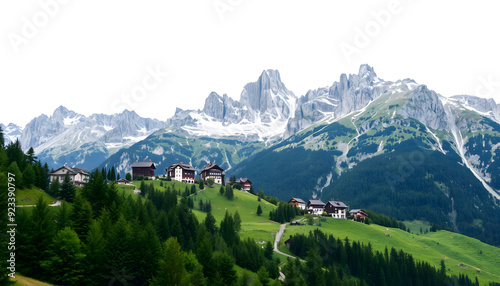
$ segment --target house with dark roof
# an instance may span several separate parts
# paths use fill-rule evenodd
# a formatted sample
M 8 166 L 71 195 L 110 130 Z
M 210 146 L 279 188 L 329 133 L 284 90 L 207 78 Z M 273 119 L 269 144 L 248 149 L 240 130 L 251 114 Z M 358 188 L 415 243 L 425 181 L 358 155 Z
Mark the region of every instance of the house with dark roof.
M 194 167 L 188 164 L 184 164 L 182 161 L 181 163 L 177 163 L 172 165 L 167 168 L 166 167 L 167 176 L 173 180 L 186 183 L 190 183 L 190 184 L 194 183 L 195 169 Z
M 325 206 L 325 202 L 324 204 L 321 200 L 309 200 L 307 206 L 306 204 L 306 209 L 309 214 L 311 214 L 320 216 L 323 214 Z
M 84 170 L 79 168 L 64 166 L 62 166 L 53 172 L 49 174 L 50 183 L 56 180 L 58 180 L 62 183 L 67 172 L 69 175 L 70 179 L 76 187 L 77 186 L 82 186 L 89 181 L 89 174 Z
M 137 161 L 131 165 L 132 169 L 132 177 L 134 180 L 138 177 L 141 176 L 150 178 L 154 178 L 155 176 L 155 168 L 156 170 L 155 164 L 151 162 L 151 160 L 148 161 L 150 162 L 141 162 Z
M 222 184 L 224 181 L 224 177 L 225 173 L 223 169 L 216 164 L 214 164 L 208 163 L 207 165 L 203 167 L 200 173 L 200 175 L 201 179 L 205 181 L 208 179 L 213 179 L 215 184 Z
M 248 191 L 250 190 L 252 186 L 252 182 L 247 178 L 246 177 L 244 178 L 240 178 L 236 179 L 235 183 L 240 184 L 241 186 L 241 190 Z
M 306 207 L 306 202 L 300 198 L 296 198 L 294 197 L 289 200 L 288 204 L 293 205 L 299 208 L 300 209 L 305 209 Z
M 326 204 L 325 208 L 325 212 L 330 215 L 334 218 L 341 219 L 346 219 L 346 214 L 348 207 L 347 205 L 340 201 L 330 201 Z
M 361 219 L 363 221 L 368 216 L 364 210 L 360 209 L 353 209 L 348 213 L 353 216 L 354 216 L 355 219 Z
M 125 185 L 125 184 L 129 184 L 131 183 L 127 180 L 122 178 L 123 179 L 120 179 L 115 182 L 116 184 L 120 184 Z

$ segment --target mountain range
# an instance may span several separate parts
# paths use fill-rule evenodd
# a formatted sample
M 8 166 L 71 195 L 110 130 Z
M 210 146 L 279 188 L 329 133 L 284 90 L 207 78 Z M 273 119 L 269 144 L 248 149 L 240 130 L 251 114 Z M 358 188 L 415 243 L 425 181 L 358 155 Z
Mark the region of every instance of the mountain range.
M 19 138 L 24 148 L 33 147 L 41 160 L 48 162 L 51 167 L 67 164 L 89 169 L 114 166 L 121 175 L 130 172 L 130 164 L 138 160 L 151 160 L 157 164 L 158 173 L 163 175 L 165 167 L 177 162 L 191 163 L 198 171 L 208 162 L 214 162 L 226 169 L 227 175 L 249 177 L 256 188 L 265 190 L 267 194 L 286 200 L 292 195 L 304 198 L 339 199 L 353 206 L 364 207 L 402 219 L 420 219 L 440 223 L 447 227 L 500 245 L 500 235 L 487 229 L 498 229 L 500 190 L 500 107 L 494 100 L 465 95 L 446 97 L 410 79 L 388 81 L 381 79 L 369 65 L 361 65 L 358 74 L 342 75 L 332 85 L 309 90 L 305 95 L 297 96 L 285 86 L 277 70 L 264 70 L 256 81 L 245 85 L 238 100 L 213 92 L 208 95 L 202 110 L 177 110 L 173 116 L 165 121 L 143 118 L 131 111 L 113 115 L 96 114 L 86 117 L 63 107 L 57 108 L 52 116 L 42 115 L 34 119 L 22 130 L 14 125 L 2 126 L 8 140 Z

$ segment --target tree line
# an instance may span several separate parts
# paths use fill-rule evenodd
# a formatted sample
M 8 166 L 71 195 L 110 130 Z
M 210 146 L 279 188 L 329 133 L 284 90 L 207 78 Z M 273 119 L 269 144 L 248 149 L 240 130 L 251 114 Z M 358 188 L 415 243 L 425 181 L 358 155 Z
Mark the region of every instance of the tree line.
M 469 285 L 479 286 L 479 279 L 472 280 L 467 275 L 453 276 L 446 275 L 446 267 L 443 259 L 437 269 L 429 263 L 415 260 L 411 254 L 392 248 L 383 252 L 373 250 L 370 243 L 365 244 L 347 239 L 342 240 L 326 234 L 317 229 L 307 234 L 298 234 L 291 236 L 290 249 L 291 253 L 306 260 L 306 265 L 301 268 L 293 261 L 288 261 L 287 267 L 293 276 L 286 278 L 300 280 L 301 275 L 310 285 L 335 285 L 356 283 L 352 285 Z M 298 270 L 292 271 L 295 266 Z

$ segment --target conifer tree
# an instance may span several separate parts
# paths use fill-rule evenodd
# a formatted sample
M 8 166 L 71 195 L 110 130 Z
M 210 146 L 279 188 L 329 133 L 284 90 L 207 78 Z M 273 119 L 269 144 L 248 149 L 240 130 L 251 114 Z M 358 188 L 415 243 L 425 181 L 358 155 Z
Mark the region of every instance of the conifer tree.
M 110 176 L 110 180 L 111 182 L 115 182 L 116 180 L 116 171 L 114 166 L 112 166 Z
M 87 235 L 90 224 L 92 220 L 93 215 L 92 208 L 89 202 L 85 198 L 78 194 L 75 198 L 73 205 L 73 211 L 71 215 L 73 229 L 77 232 L 81 240 L 84 240 Z
M 80 282 L 83 277 L 83 270 L 82 263 L 86 255 L 82 253 L 81 243 L 76 232 L 69 227 L 66 227 L 57 234 L 54 239 L 51 247 L 47 253 L 48 259 L 43 261 L 40 265 L 46 270 L 48 279 L 59 285 L 80 285 Z
M 0 171 L 6 171 L 8 166 L 9 166 L 9 159 L 5 150 L 5 149 L 0 147 Z
M 51 182 L 48 192 L 51 196 L 58 197 L 60 196 L 60 191 L 61 185 L 58 178 L 57 178 Z
M 5 141 L 3 131 L 0 125 L 0 149 L 4 149 L 5 147 Z
M 234 215 L 234 228 L 236 232 L 239 232 L 241 228 L 241 218 L 238 212 L 238 211 L 237 209 Z
M 36 174 L 31 164 L 28 164 L 23 173 L 24 184 L 26 188 L 32 188 L 34 185 L 36 181 Z
M 257 210 L 257 214 L 259 217 L 262 213 L 263 212 L 261 207 L 259 203 Z
M 159 262 L 159 266 L 158 271 L 151 282 L 151 286 L 176 285 L 185 285 L 189 284 L 189 278 L 185 268 L 184 261 L 184 253 L 182 252 L 180 244 L 177 242 L 177 238 L 171 237 L 165 242 L 164 247 L 161 258 Z
M 234 270 L 234 262 L 233 258 L 226 253 L 222 251 L 216 258 L 217 265 L 217 269 L 221 279 L 222 279 L 223 285 L 232 285 L 234 281 L 235 281 L 237 277 L 236 274 L 236 270 Z
M 102 227 L 101 226 L 101 222 L 94 220 L 91 224 L 89 228 L 88 234 L 86 238 L 87 243 L 85 245 L 83 251 L 86 256 L 84 265 L 85 277 L 84 281 L 86 285 L 103 285 L 105 281 L 106 267 L 105 263 L 106 245 L 107 244 Z
M 228 200 L 232 200 L 234 198 L 234 194 L 233 189 L 230 185 L 227 185 L 224 192 L 224 195 Z
M 22 172 L 20 170 L 16 161 L 15 161 L 11 163 L 7 170 L 9 172 L 7 173 L 12 173 L 15 177 L 16 183 L 16 187 L 21 188 L 23 188 L 24 187 L 23 180 Z
M 34 149 L 31 146 L 30 148 L 26 154 L 26 158 L 28 163 L 29 164 L 31 165 L 35 163 L 37 158 L 35 155 Z
M 56 218 L 55 219 L 57 223 L 56 226 L 57 230 L 61 230 L 65 228 L 65 227 L 69 227 L 71 224 L 70 215 L 71 217 L 71 211 L 69 207 L 69 205 L 66 201 L 62 201 L 61 203 L 61 207 L 59 209 L 56 214 Z
M 221 186 L 219 191 L 220 195 L 224 195 L 224 190 L 226 189 L 222 186 Z
M 206 229 L 209 233 L 214 234 L 217 232 L 216 220 L 214 216 L 209 212 L 208 212 L 205 219 L 203 223 L 204 224 Z
M 72 181 L 71 180 L 69 174 L 69 172 L 67 172 L 61 185 L 60 190 L 60 195 L 62 199 L 67 201 L 69 202 L 73 202 L 75 195 L 75 188 Z

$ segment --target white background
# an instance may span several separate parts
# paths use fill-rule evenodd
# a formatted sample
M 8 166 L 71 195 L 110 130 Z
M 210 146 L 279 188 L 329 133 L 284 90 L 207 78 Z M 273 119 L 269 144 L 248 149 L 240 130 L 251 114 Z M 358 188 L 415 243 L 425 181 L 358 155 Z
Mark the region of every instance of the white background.
M 380 78 L 387 80 L 411 78 L 443 95 L 470 94 L 493 98 L 500 103 L 500 39 L 498 30 L 500 26 L 499 1 L 306 1 L 280 0 L 128 1 L 73 0 L 63 4 L 55 0 L 27 1 L 0 1 L 0 87 L 1 102 L 0 123 L 13 122 L 22 126 L 41 113 L 50 115 L 60 104 L 81 114 L 121 112 L 123 105 L 143 116 L 165 120 L 173 115 L 175 108 L 202 109 L 206 97 L 212 91 L 238 99 L 245 84 L 256 80 L 264 69 L 278 69 L 286 86 L 298 96 L 303 95 L 307 90 L 329 85 L 338 80 L 341 73 L 357 73 L 360 64 L 367 63 L 373 67 Z M 123 99 L 142 83 L 148 68 L 158 67 L 169 75 L 143 96 L 127 102 Z M 358 49 L 348 59 L 340 47 L 347 44 Z M 37 29 L 26 34 L 27 21 Z M 359 45 L 360 31 L 369 39 Z M 47 10 L 42 3 L 52 3 Z

